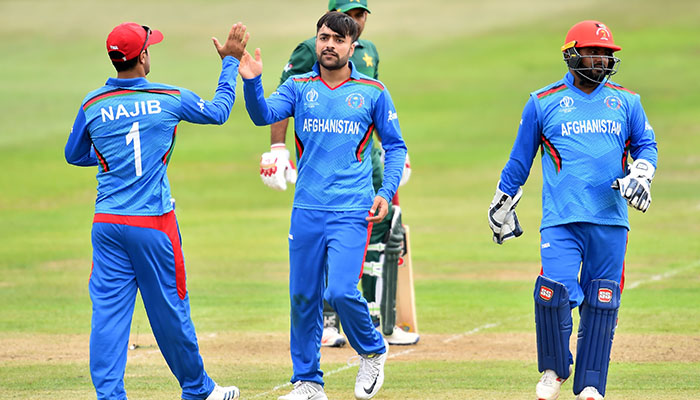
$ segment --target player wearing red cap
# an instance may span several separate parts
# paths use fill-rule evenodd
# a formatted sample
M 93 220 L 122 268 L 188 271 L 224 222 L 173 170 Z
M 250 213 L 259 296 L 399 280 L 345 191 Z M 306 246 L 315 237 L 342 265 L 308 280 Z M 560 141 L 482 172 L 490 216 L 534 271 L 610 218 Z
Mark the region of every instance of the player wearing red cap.
M 145 77 L 150 71 L 149 46 L 163 40 L 162 32 L 134 23 L 124 23 L 114 28 L 107 38 L 107 51 L 117 72 L 117 78 L 109 78 L 104 86 L 88 94 L 81 104 L 65 149 L 65 158 L 71 164 L 79 166 L 97 166 L 97 197 L 92 231 L 93 267 L 89 282 L 89 291 L 93 306 L 90 343 L 90 371 L 98 399 L 125 400 L 124 377 L 130 328 L 136 293 L 140 292 L 159 348 L 182 389 L 181 399 L 233 400 L 239 397 L 239 388 L 218 386 L 206 373 L 199 351 L 186 288 L 184 263 L 179 230 L 175 216 L 166 171 L 174 145 L 177 124 L 182 120 L 202 124 L 223 124 L 229 117 L 235 99 L 235 86 L 239 63 L 249 37 L 243 24 L 234 24 L 224 44 L 213 38 L 216 49 L 222 59 L 222 69 L 214 98 L 210 103 L 187 89 L 147 81 Z
M 657 161 L 655 135 L 642 107 L 639 95 L 608 80 L 617 70 L 619 59 L 612 54 L 620 50 L 607 26 L 600 22 L 588 20 L 576 24 L 569 31 L 561 50 L 569 71 L 563 79 L 532 93 L 522 115 L 517 137 L 508 161 L 502 172 L 488 215 L 494 241 L 500 244 L 523 233 L 514 211 L 538 149 L 542 152 L 542 174 L 541 273 L 536 282 L 534 293 L 538 359 L 538 368 L 543 374 L 535 389 L 539 400 L 558 399 L 561 386 L 570 375 L 573 357 L 569 350 L 569 342 L 572 331 L 572 309 L 579 307 L 580 317 L 573 389 L 578 400 L 602 400 L 605 393 L 610 354 L 624 280 L 624 262 L 629 226 L 627 205 L 645 213 L 651 202 L 650 187 Z M 635 161 L 628 167 L 628 156 Z

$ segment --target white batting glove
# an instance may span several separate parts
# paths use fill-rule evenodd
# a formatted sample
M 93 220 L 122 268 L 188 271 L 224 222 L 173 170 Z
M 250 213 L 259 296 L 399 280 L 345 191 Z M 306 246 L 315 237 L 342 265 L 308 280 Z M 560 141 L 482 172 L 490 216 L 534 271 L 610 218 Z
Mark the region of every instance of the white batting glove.
M 410 160 L 408 153 L 406 155 L 403 171 L 400 182 L 399 181 L 399 186 L 402 186 L 408 182 L 410 178 L 411 173 L 411 169 Z
M 523 232 L 514 209 L 507 213 L 500 232 L 498 235 L 494 233 L 493 237 L 493 241 L 498 244 L 502 244 L 506 241 L 513 238 L 521 236 Z
M 488 210 L 488 215 L 489 225 L 493 233 L 493 239 L 496 244 L 501 244 L 505 241 L 522 235 L 523 231 L 515 213 L 515 209 L 523 193 L 520 187 L 517 193 L 512 197 L 500 190 L 497 185 L 496 192 Z
M 296 183 L 297 173 L 296 168 L 290 159 L 290 155 L 284 144 L 272 144 L 270 152 L 262 153 L 260 164 L 260 175 L 264 184 L 273 189 L 283 191 L 287 189 L 287 182 Z
M 611 186 L 614 189 L 619 191 L 622 197 L 626 199 L 629 206 L 644 212 L 649 208 L 651 201 L 650 185 L 655 173 L 655 169 L 651 163 L 643 159 L 639 159 L 634 161 L 630 168 L 629 174 L 625 177 L 616 179 Z

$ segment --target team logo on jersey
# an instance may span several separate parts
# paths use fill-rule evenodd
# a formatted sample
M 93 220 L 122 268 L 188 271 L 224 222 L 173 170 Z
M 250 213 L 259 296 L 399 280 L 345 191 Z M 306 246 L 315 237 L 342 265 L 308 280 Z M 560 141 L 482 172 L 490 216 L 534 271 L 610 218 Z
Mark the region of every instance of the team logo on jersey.
M 551 300 L 553 295 L 553 291 L 552 289 L 545 286 L 541 286 L 539 294 L 540 298 L 544 300 L 545 301 L 549 301 Z
M 648 121 L 645 121 L 645 131 L 652 130 L 653 130 L 653 128 Z
M 559 103 L 560 107 L 560 112 L 567 113 L 568 113 L 572 111 L 577 108 L 575 107 L 574 106 L 574 99 L 569 96 L 564 96 L 560 101 Z
M 197 103 L 202 113 L 203 111 L 204 113 L 205 102 L 201 97 Z
M 284 68 L 284 72 L 288 72 L 289 71 L 293 68 L 293 64 L 289 63 L 287 64 L 286 64 Z
M 346 101 L 349 107 L 358 109 L 362 107 L 364 103 L 364 98 L 361 94 L 357 93 L 354 93 L 347 96 Z
M 610 303 L 612 300 L 613 294 L 612 290 L 604 288 L 600 288 L 598 292 L 598 301 L 602 303 Z
M 621 105 L 621 101 L 618 97 L 614 96 L 607 96 L 604 100 L 605 105 L 609 108 L 615 110 L 620 109 Z
M 305 97 L 306 101 L 305 106 L 307 108 L 312 108 L 320 104 L 317 101 L 319 97 L 319 93 L 314 89 L 312 88 L 306 93 Z
M 388 117 L 387 122 L 398 119 L 398 115 L 397 112 L 392 112 L 390 109 L 388 112 Z

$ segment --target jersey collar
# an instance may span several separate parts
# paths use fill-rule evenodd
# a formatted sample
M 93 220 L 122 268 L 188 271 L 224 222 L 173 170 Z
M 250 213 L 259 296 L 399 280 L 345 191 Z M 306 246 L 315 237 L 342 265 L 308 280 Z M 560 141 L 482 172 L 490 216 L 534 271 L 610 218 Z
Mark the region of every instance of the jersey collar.
M 142 77 L 137 78 L 123 79 L 115 78 L 111 77 L 107 79 L 106 85 L 112 86 L 123 87 L 129 87 L 134 86 L 143 85 L 148 83 L 147 79 Z
M 581 96 L 588 98 L 593 98 L 605 87 L 604 83 L 598 85 L 594 91 L 589 94 L 585 93 L 575 86 L 574 81 L 574 77 L 571 72 L 567 72 L 564 78 L 564 82 L 568 87 Z
M 348 63 L 350 67 L 351 71 L 350 78 L 355 80 L 360 79 L 359 73 L 355 67 L 352 61 L 349 60 Z M 313 66 L 312 69 L 313 72 L 313 76 L 320 76 L 320 72 L 319 65 L 318 61 L 316 61 Z

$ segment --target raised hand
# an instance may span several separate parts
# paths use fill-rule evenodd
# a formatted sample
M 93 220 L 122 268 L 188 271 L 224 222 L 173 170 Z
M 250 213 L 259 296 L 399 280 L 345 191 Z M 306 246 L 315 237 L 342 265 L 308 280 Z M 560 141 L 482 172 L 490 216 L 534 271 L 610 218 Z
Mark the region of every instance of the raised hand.
M 240 60 L 245 52 L 246 45 L 250 37 L 250 34 L 246 32 L 246 26 L 239 22 L 233 25 L 228 35 L 226 42 L 222 46 L 216 37 L 212 37 L 212 40 L 217 51 L 222 59 L 227 56 L 232 56 Z
M 243 55 L 243 57 L 239 66 L 239 73 L 242 78 L 247 79 L 251 79 L 256 77 L 262 74 L 262 70 L 263 66 L 261 58 L 261 52 L 259 48 L 255 48 L 255 59 L 246 51 Z

